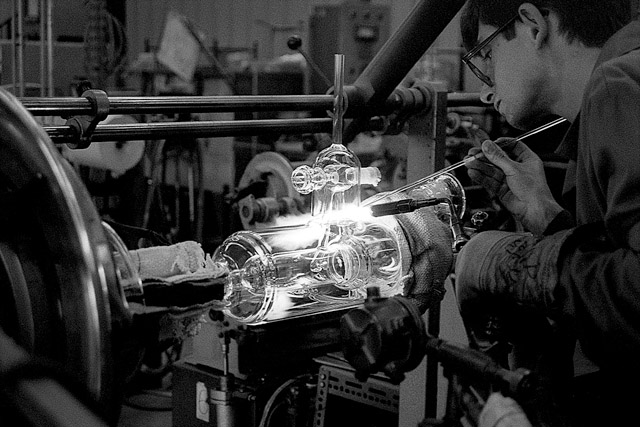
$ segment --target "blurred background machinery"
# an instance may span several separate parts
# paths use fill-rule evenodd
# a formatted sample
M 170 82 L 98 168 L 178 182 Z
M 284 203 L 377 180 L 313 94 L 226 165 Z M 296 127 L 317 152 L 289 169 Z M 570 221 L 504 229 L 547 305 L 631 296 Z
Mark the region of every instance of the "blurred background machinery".
M 374 4 L 369 1 L 350 0 L 334 5 L 323 5 L 315 7 L 309 21 L 309 53 L 325 76 L 331 76 L 333 71 L 333 55 L 325 46 L 334 46 L 336 51 L 344 54 L 346 59 L 345 70 L 345 80 L 346 84 L 353 83 L 373 58 L 390 36 L 391 21 L 391 5 Z M 318 73 L 311 75 L 311 93 L 326 93 L 329 88 L 326 81 Z

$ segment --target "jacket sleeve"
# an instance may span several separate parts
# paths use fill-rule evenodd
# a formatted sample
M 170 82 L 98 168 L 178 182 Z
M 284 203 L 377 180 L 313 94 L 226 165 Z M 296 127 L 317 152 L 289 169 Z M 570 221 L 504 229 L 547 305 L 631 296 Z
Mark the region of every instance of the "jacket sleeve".
M 560 281 L 563 285 L 556 288 L 556 298 L 562 302 L 563 314 L 574 320 L 579 340 L 586 354 L 602 367 L 615 370 L 635 369 L 636 373 L 640 372 L 637 361 L 640 356 L 640 253 L 629 249 L 617 247 L 608 237 L 602 223 L 579 226 L 564 244 L 559 259 Z

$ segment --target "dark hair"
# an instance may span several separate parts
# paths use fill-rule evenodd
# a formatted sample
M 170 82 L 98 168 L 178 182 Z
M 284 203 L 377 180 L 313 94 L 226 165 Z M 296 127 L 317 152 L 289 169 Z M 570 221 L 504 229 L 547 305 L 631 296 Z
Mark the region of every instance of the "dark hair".
M 618 30 L 636 16 L 632 12 L 632 0 L 531 0 L 527 1 L 540 9 L 556 12 L 559 18 L 559 31 L 567 36 L 569 41 L 577 40 L 589 47 L 600 47 Z M 520 0 L 468 0 L 461 15 L 461 28 L 464 46 L 469 49 L 477 43 L 478 23 L 499 27 L 518 13 L 518 7 L 526 1 Z M 512 27 L 504 31 L 504 36 L 508 39 L 514 38 L 514 31 Z

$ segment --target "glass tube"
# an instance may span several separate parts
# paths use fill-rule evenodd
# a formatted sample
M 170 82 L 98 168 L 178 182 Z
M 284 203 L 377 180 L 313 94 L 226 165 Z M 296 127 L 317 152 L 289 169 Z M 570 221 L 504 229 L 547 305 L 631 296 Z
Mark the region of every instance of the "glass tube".
M 407 197 L 417 200 L 431 198 L 442 198 L 450 200 L 455 209 L 455 213 L 458 218 L 462 218 L 466 210 L 466 194 L 462 185 L 457 178 L 452 175 L 447 173 L 443 173 L 430 180 L 423 182 L 422 184 L 411 187 L 406 192 Z M 434 207 L 436 213 L 443 222 L 448 222 L 449 210 L 445 205 L 441 204 Z
M 230 269 L 225 286 L 225 314 L 243 322 L 254 324 L 330 311 L 362 303 L 366 295 L 366 286 L 378 286 L 387 297 L 401 291 L 402 262 L 397 238 L 393 230 L 377 221 L 353 221 L 349 223 L 326 228 L 314 223 L 296 227 L 266 229 L 259 232 L 245 231 L 234 233 L 221 244 L 213 255 L 214 261 L 224 263 Z

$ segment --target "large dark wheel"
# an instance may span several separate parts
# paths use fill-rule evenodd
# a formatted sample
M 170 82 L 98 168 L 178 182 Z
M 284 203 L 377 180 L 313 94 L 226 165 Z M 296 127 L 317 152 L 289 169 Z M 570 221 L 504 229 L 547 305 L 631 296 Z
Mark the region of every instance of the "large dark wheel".
M 68 163 L 61 156 L 44 130 L 14 96 L 0 89 L 0 328 L 28 352 L 61 365 L 77 382 L 85 387 L 106 414 L 119 413 L 120 383 L 112 341 L 122 321 L 127 315 L 118 287 L 111 251 L 99 216 L 86 189 Z

